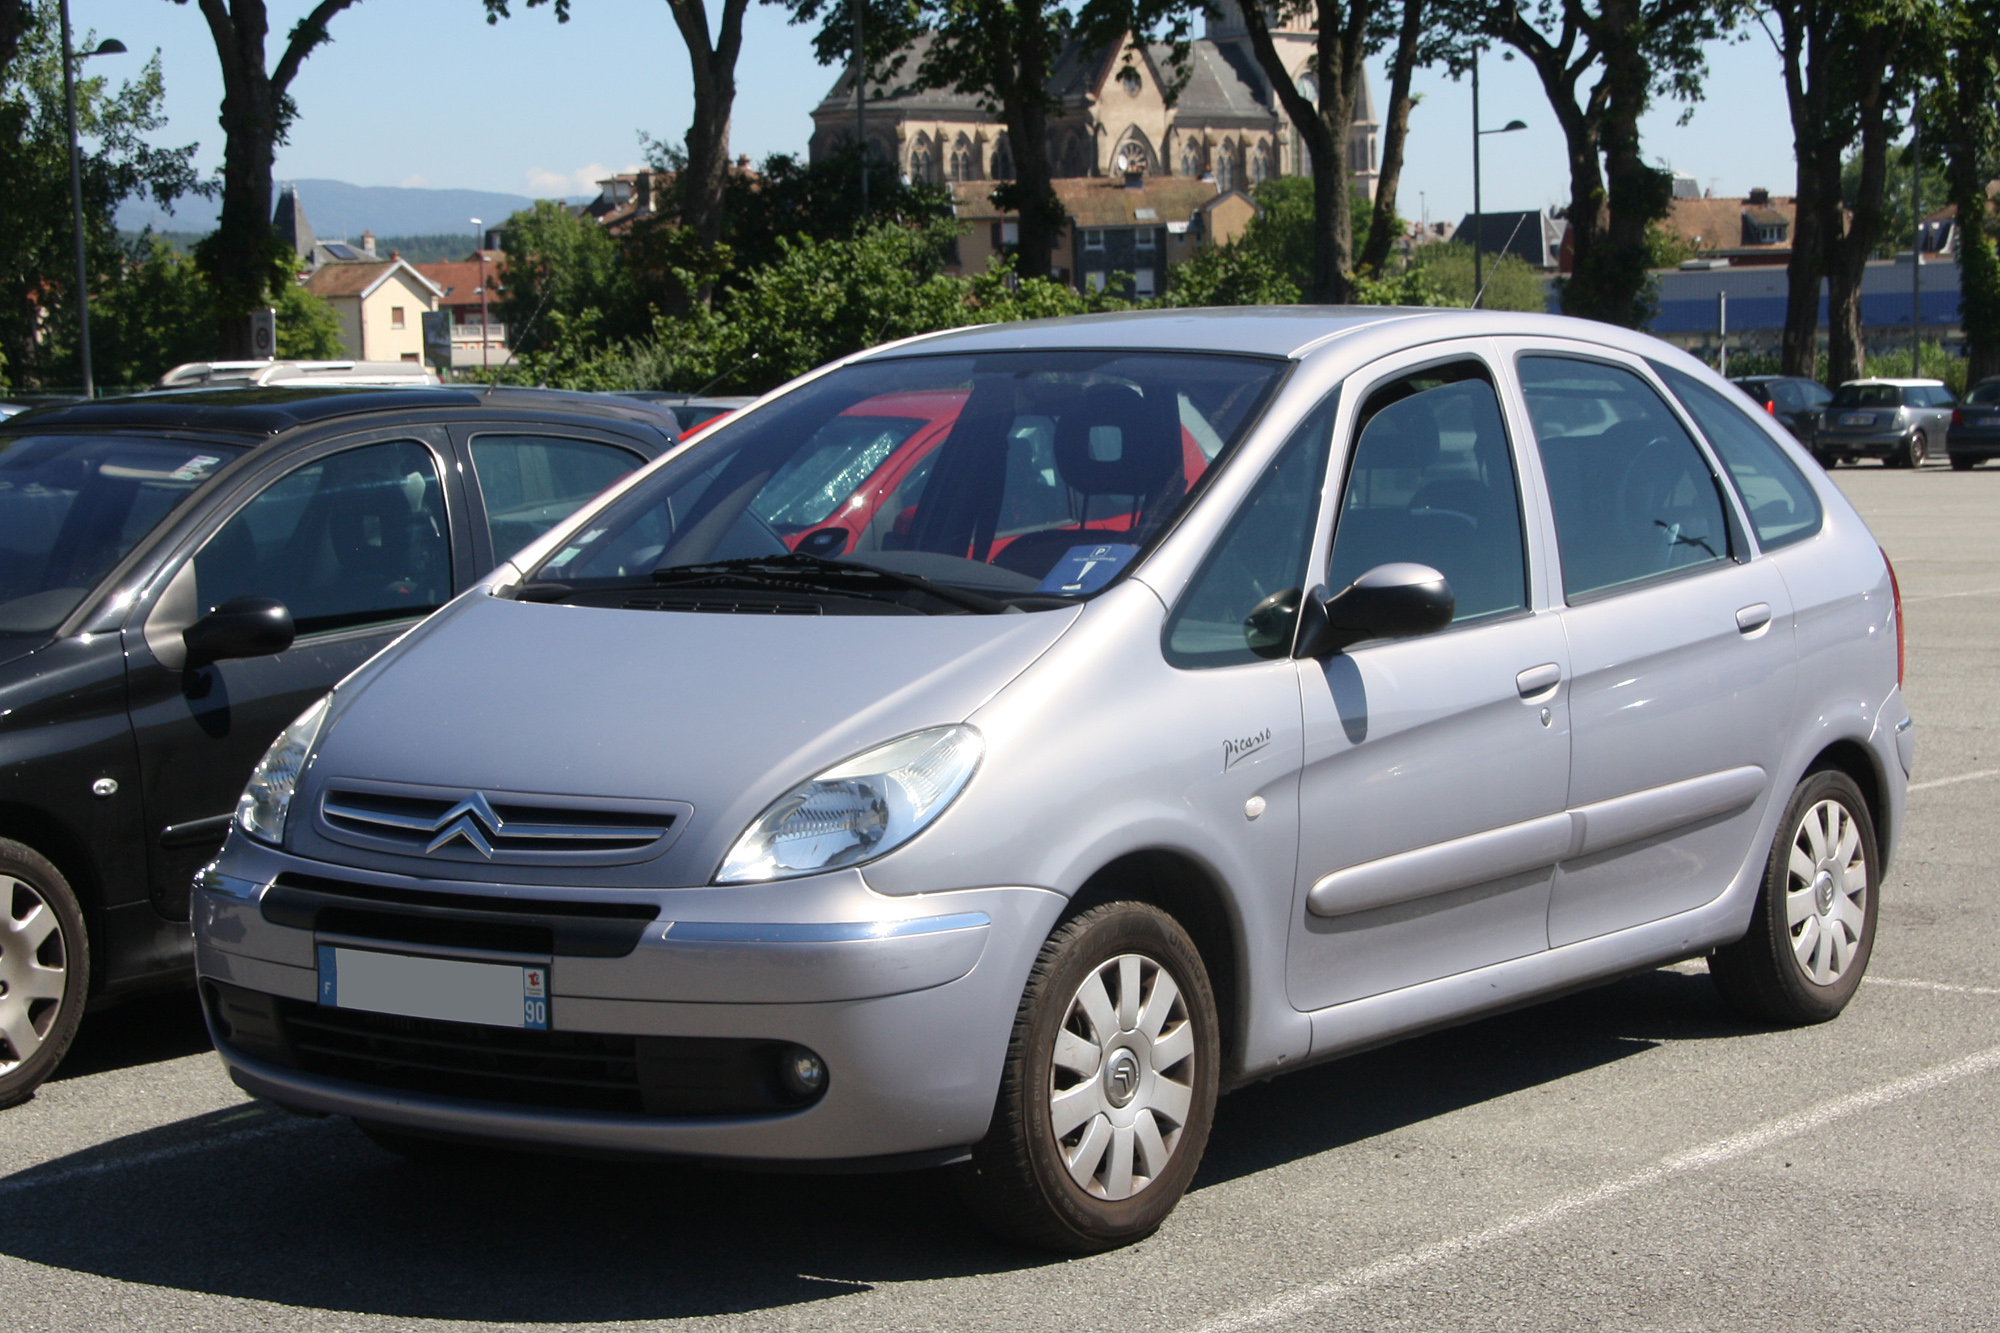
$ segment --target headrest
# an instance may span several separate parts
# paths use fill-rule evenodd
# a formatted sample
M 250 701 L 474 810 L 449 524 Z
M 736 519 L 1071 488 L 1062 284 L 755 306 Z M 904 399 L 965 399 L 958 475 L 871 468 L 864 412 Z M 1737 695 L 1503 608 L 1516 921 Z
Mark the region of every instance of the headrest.
M 1054 436 L 1055 463 L 1065 483 L 1084 495 L 1152 496 L 1182 464 L 1182 450 L 1177 412 L 1169 411 L 1173 397 L 1161 390 L 1151 400 L 1129 385 L 1107 383 L 1090 386 L 1060 413 Z
M 1355 467 L 1362 468 L 1424 469 L 1435 460 L 1441 449 L 1439 431 L 1434 413 L 1421 395 L 1394 403 L 1376 413 L 1364 429 L 1358 445 Z

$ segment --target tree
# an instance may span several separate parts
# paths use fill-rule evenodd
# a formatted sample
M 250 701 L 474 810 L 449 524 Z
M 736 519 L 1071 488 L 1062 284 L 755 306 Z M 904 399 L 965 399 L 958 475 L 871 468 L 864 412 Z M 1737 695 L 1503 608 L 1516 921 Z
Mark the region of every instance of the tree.
M 1817 361 L 1820 287 L 1824 279 L 1828 293 L 1829 373 L 1835 382 L 1858 377 L 1865 358 L 1859 304 L 1861 274 L 1885 223 L 1882 208 L 1889 138 L 1895 117 L 1895 92 L 1891 75 L 1908 32 L 1907 0 L 1766 0 L 1766 30 L 1780 56 L 1794 138 L 1797 211 L 1792 233 L 1782 363 L 1786 374 L 1810 374 Z M 1857 164 L 1848 198 L 1842 198 L 1842 156 L 1858 140 Z
M 1870 257 L 1889 258 L 1912 247 L 1914 233 L 1912 218 L 1912 152 L 1906 144 L 1886 149 L 1880 202 L 1881 222 Z M 1935 209 L 1949 200 L 1950 182 L 1942 151 L 1923 153 L 1924 161 L 1917 167 L 1921 190 L 1921 201 L 1926 210 Z M 1860 201 L 1860 185 L 1863 163 L 1860 153 L 1848 155 L 1841 168 L 1841 195 L 1844 204 L 1851 209 Z M 1942 62 L 1952 61 L 1952 52 L 1940 51 L 1937 58 Z M 1946 110 L 1944 100 L 1939 100 L 1932 109 L 1944 114 Z M 1938 91 L 1943 93 L 1945 80 L 1940 76 Z
M 720 22 L 712 29 L 704 0 L 666 0 L 688 56 L 692 78 L 693 116 L 684 140 L 683 158 L 675 177 L 680 222 L 690 229 L 698 245 L 711 247 L 721 242 L 726 211 L 729 170 L 729 130 L 736 90 L 735 71 L 742 45 L 744 16 L 750 0 L 721 0 Z M 508 0 L 484 0 L 489 24 L 509 16 Z M 558 22 L 567 22 L 570 0 L 525 0 L 528 8 L 551 2 Z M 698 290 L 705 300 L 705 283 Z
M 273 294 L 292 278 L 292 254 L 272 229 L 274 153 L 298 114 L 289 90 L 306 56 L 330 38 L 326 25 L 355 0 L 320 0 L 289 32 L 276 67 L 267 67 L 266 44 L 270 25 L 264 0 L 194 0 L 206 22 L 219 59 L 224 91 L 219 121 L 225 133 L 221 210 L 217 229 L 197 245 L 197 261 L 214 288 L 219 355 L 228 360 L 251 356 L 248 314 L 269 304 Z
M 27 10 L 14 58 L 0 68 L 0 365 L 16 389 L 75 385 L 81 379 L 76 357 L 75 263 L 60 39 L 53 6 Z M 123 260 L 112 217 L 119 201 L 144 194 L 164 206 L 201 188 L 191 163 L 196 147 L 158 148 L 146 140 L 166 124 L 160 112 L 164 89 L 157 53 L 132 80 L 113 90 L 101 75 L 77 80 L 79 134 L 93 143 L 81 156 L 86 256 L 94 284 L 115 276 Z
M 1356 271 L 1380 277 L 1386 271 L 1392 246 L 1403 227 L 1395 215 L 1410 114 L 1415 102 L 1409 91 L 1413 72 L 1427 47 L 1434 59 L 1439 43 L 1435 37 L 1426 43 L 1427 0 L 1404 0 L 1402 16 L 1390 65 L 1390 83 L 1376 188 L 1365 239 L 1359 239 Z
M 560 203 L 545 200 L 514 214 L 508 221 L 503 243 L 508 257 L 496 314 L 511 328 L 514 348 L 522 354 L 551 352 L 566 343 L 586 342 L 614 343 L 642 335 L 651 327 L 651 318 L 617 243 L 594 219 L 578 216 Z
M 1298 294 L 1288 299 L 1296 301 L 1312 290 L 1315 274 L 1319 190 L 1311 178 L 1296 176 L 1270 178 L 1253 187 L 1251 195 L 1259 210 L 1233 248 L 1258 257 L 1261 263 L 1293 285 Z M 1364 191 L 1350 184 L 1348 188 L 1353 245 L 1357 251 L 1369 246 L 1373 225 L 1373 210 Z M 1391 239 L 1401 231 L 1404 222 L 1391 211 L 1386 227 Z
M 1515 50 L 1535 69 L 1566 140 L 1570 189 L 1567 211 L 1573 258 L 1572 274 L 1559 283 L 1563 312 L 1632 327 L 1642 327 L 1653 311 L 1647 267 L 1646 229 L 1670 211 L 1671 177 L 1641 156 L 1638 122 L 1657 94 L 1697 101 L 1706 64 L 1704 48 L 1733 16 L 1731 0 L 1534 0 L 1532 4 L 1481 0 L 1438 0 L 1461 31 L 1485 35 Z
M 1408 271 L 1420 276 L 1437 295 L 1436 304 L 1470 307 L 1474 293 L 1474 256 L 1470 246 L 1456 242 L 1419 245 L 1413 251 Z M 1485 294 L 1480 303 L 1483 309 L 1541 312 L 1547 310 L 1547 289 L 1543 275 L 1515 254 L 1507 252 L 1496 255 L 1488 252 L 1484 257 Z
M 1945 194 L 1934 194 L 1926 184 L 1926 199 L 1948 198 L 1956 213 L 1960 278 L 1960 314 L 1967 345 L 1966 383 L 1971 384 L 2000 373 L 2000 259 L 1991 230 L 1987 186 L 2000 159 L 2000 4 L 1993 0 L 1947 0 L 1937 34 L 1934 58 L 1937 78 L 1920 103 L 1932 161 L 1942 160 Z

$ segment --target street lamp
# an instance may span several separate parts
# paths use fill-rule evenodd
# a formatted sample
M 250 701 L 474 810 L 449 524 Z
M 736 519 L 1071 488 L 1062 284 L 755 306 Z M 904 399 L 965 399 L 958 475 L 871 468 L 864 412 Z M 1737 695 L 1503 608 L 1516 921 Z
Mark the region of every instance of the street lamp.
M 1483 296 L 1483 203 L 1481 189 L 1481 168 L 1480 139 L 1486 135 L 1519 131 L 1527 128 L 1526 123 L 1516 118 L 1500 128 L 1488 130 L 1480 128 L 1478 47 L 1472 53 L 1471 72 L 1473 124 L 1474 131 L 1473 166 L 1475 196 L 1473 217 L 1474 239 L 1475 290 L 1472 306 L 1477 309 Z
M 94 378 L 89 328 L 86 251 L 80 177 L 80 155 L 77 124 L 78 115 L 75 82 L 75 63 L 90 56 L 124 53 L 127 48 L 117 39 L 107 39 L 89 52 L 72 51 L 68 0 L 60 0 L 60 36 L 64 55 L 63 74 L 67 116 L 67 132 L 75 246 L 79 347 L 83 392 L 86 399 L 94 398 Z
M 488 284 L 487 280 L 483 224 L 481 219 L 474 217 L 469 220 L 476 229 L 476 254 L 479 265 L 479 291 L 481 298 L 481 324 L 480 333 L 482 352 L 482 372 L 490 372 Z

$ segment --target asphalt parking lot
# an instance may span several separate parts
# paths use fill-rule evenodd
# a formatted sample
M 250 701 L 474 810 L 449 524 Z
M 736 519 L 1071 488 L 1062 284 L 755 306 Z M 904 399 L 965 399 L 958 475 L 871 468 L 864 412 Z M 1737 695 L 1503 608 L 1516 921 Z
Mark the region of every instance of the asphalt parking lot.
M 192 998 L 158 1001 L 90 1018 L 68 1064 L 31 1104 L 0 1114 L 0 1306 L 12 1331 L 127 1327 L 280 1330 L 650 1326 L 685 1320 L 742 1329 L 1573 1329 L 1956 1329 L 2000 1326 L 2000 952 L 2000 908 L 1977 843 L 2000 796 L 2000 470 L 1899 472 L 1866 466 L 1836 473 L 1894 559 L 1905 596 L 1919 760 L 1868 980 L 1840 1021 L 1795 1032 L 1748 1029 L 1725 1014 L 1700 964 L 1688 964 L 1247 1089 L 1225 1098 L 1197 1185 L 1158 1236 L 1119 1254 L 1066 1262 L 994 1245 L 964 1219 L 928 1176 L 797 1177 L 501 1157 L 464 1171 L 419 1170 L 376 1149 L 344 1121 L 296 1119 L 244 1098 L 209 1053 Z

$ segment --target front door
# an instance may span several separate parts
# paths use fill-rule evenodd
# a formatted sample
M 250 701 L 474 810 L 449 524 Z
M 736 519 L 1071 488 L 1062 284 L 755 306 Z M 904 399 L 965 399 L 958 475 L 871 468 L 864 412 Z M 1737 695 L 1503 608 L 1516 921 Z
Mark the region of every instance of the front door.
M 149 878 L 154 905 L 164 916 L 185 919 L 192 875 L 218 848 L 249 772 L 281 729 L 350 672 L 454 593 L 452 531 L 441 463 L 446 442 L 440 432 L 420 428 L 364 443 L 329 446 L 248 484 L 249 497 L 184 558 L 159 599 L 125 631 L 130 696 L 149 832 Z M 179 627 L 233 597 L 274 596 L 290 609 L 298 633 L 294 645 L 283 653 L 185 670 L 172 664 Z
M 1783 751 L 1793 689 L 1792 607 L 1784 582 L 1769 559 L 1752 559 L 1713 465 L 1638 365 L 1527 348 L 1515 361 L 1528 413 L 1534 424 L 1559 547 L 1565 623 L 1573 667 L 1570 805 L 1578 823 L 1576 846 L 1558 870 L 1549 911 L 1549 940 L 1559 946 L 1699 907 L 1721 893 L 1743 865 Z
M 1559 619 L 1535 585 L 1520 476 L 1484 343 L 1454 355 L 1435 347 L 1371 370 L 1341 415 L 1349 440 L 1324 583 L 1335 591 L 1377 564 L 1412 560 L 1443 572 L 1457 603 L 1452 627 L 1426 638 L 1358 645 L 1323 661 L 1298 661 L 1304 723 L 1300 850 L 1287 985 L 1295 1008 L 1317 1009 L 1544 950 L 1551 869 L 1566 847 L 1564 808 L 1569 761 L 1568 656 Z

